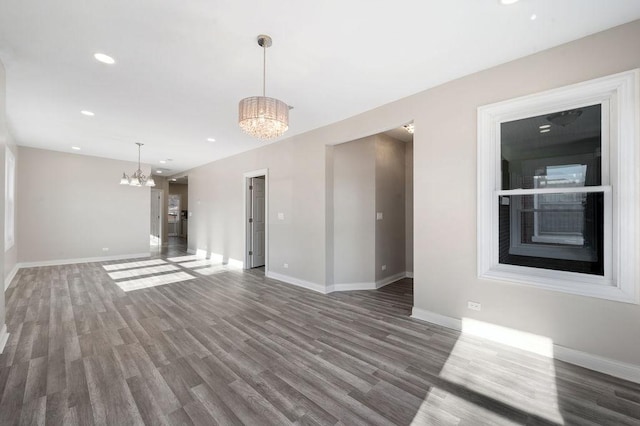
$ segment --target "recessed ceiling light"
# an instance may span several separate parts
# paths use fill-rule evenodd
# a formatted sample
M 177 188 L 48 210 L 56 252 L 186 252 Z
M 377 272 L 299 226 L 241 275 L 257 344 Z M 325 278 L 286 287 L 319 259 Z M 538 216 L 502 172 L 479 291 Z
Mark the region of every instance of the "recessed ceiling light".
M 536 14 L 532 14 L 530 18 L 532 21 L 537 19 L 537 15 Z
M 214 142 L 217 141 L 213 138 L 207 138 L 207 141 L 210 142 Z
M 546 124 L 544 125 L 540 125 L 539 128 L 542 129 L 547 129 L 551 127 L 551 125 L 550 124 Z
M 157 170 L 156 173 L 161 174 L 164 172 L 161 170 Z
M 81 148 L 77 146 L 72 146 L 71 148 L 74 150 L 81 150 Z
M 504 5 L 508 5 L 516 3 L 519 0 L 500 0 L 500 3 Z
M 545 133 L 550 132 L 551 129 L 547 129 L 549 128 L 540 130 L 540 133 Z
M 166 164 L 166 160 L 160 160 L 159 163 L 164 164 Z
M 171 180 L 169 181 L 175 182 L 178 180 L 176 178 L 172 178 L 168 180 Z
M 82 110 L 81 113 L 82 114 L 86 116 L 94 116 L 95 114 L 96 113 L 86 110 Z
M 94 53 L 94 58 L 100 62 L 111 65 L 115 63 L 115 61 L 112 57 L 102 53 L 96 53 L 95 55 Z

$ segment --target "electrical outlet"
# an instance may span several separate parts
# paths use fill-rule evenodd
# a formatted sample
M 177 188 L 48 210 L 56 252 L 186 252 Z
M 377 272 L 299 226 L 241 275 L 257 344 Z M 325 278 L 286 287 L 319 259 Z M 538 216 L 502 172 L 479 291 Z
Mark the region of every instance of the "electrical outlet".
M 382 271 L 384 271 L 388 268 L 387 267 L 386 265 L 382 265 L 381 268 Z
M 284 213 L 280 212 L 276 215 L 278 216 L 278 220 L 284 220 L 285 218 L 285 217 Z
M 288 263 L 284 263 L 283 266 L 284 268 L 288 268 L 289 267 Z
M 103 252 L 108 252 L 109 250 L 109 248 L 107 247 L 105 247 L 103 248 L 102 249 Z
M 478 302 L 476 302 L 468 301 L 468 309 L 474 310 L 477 311 L 481 311 L 481 304 Z
M 377 212 L 376 215 L 376 219 L 378 220 L 382 220 L 383 218 L 383 213 L 381 212 Z

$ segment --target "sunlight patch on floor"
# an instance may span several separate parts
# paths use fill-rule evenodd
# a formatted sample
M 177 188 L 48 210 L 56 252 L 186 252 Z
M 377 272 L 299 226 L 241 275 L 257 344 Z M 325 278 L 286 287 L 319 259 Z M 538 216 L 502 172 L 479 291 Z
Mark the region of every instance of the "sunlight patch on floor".
M 494 417 L 501 411 L 514 410 L 528 416 L 557 424 L 564 424 L 564 420 L 560 412 L 553 359 L 513 348 L 505 347 L 474 336 L 468 338 L 463 334 L 456 342 L 440 372 L 439 377 L 447 382 L 452 392 L 434 387 L 421 405 L 426 409 L 439 407 L 449 412 L 463 408 L 467 405 L 475 411 L 480 407 L 484 409 L 484 405 L 489 405 L 490 410 L 486 410 L 487 419 L 479 419 L 480 423 L 504 423 L 507 419 Z M 471 359 L 466 365 L 461 365 L 460 359 Z
M 172 262 L 184 262 L 196 260 L 200 260 L 204 259 L 204 257 L 199 255 L 188 255 L 184 256 L 180 256 L 167 258 L 167 260 L 168 260 Z
M 133 268 L 137 268 L 155 265 L 158 265 L 168 263 L 161 259 L 153 259 L 151 260 L 141 261 L 121 263 L 117 264 L 103 265 L 103 268 L 108 271 L 113 271 Z
M 235 270 L 242 269 L 233 266 L 227 265 L 216 265 L 206 268 L 204 268 L 194 269 L 194 272 L 204 275 L 212 275 L 217 273 L 226 272 L 231 270 Z
M 195 277 L 185 272 L 173 273 L 130 280 L 115 282 L 125 292 L 158 286 L 173 283 L 195 279 Z
M 219 262 L 215 262 L 211 260 L 205 260 L 207 259 L 203 260 L 199 260 L 181 263 L 180 262 L 180 266 L 187 268 L 192 268 L 190 269 L 201 267 L 207 267 L 211 266 L 215 264 L 222 264 Z
M 114 280 L 136 277 L 161 273 L 166 272 L 179 270 L 179 268 L 173 265 L 166 264 L 164 265 L 154 266 L 143 268 L 123 270 L 123 271 L 111 272 L 107 274 Z

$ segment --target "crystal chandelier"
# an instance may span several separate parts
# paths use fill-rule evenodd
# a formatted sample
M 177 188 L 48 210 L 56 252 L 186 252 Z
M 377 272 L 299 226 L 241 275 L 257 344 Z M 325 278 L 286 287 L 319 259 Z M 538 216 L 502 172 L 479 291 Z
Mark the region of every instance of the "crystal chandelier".
M 154 187 L 155 185 L 154 179 L 151 176 L 147 177 L 142 172 L 140 164 L 140 154 L 142 143 L 136 143 L 138 146 L 138 168 L 130 177 L 123 172 L 123 175 L 120 182 L 121 185 L 127 185 L 140 187 L 141 186 Z
M 267 35 L 259 35 L 257 38 L 258 45 L 263 48 L 263 95 L 250 97 L 241 100 L 239 104 L 239 126 L 246 133 L 261 140 L 270 140 L 278 137 L 288 130 L 289 106 L 284 102 L 274 98 L 266 97 L 266 48 L 272 46 L 272 39 Z

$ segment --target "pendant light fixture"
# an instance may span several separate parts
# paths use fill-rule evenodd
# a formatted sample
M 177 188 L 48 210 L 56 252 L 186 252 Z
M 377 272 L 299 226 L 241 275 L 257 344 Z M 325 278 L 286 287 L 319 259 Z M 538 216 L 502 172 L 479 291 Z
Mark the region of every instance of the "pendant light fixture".
M 151 176 L 147 177 L 142 172 L 140 164 L 140 154 L 142 143 L 136 143 L 138 146 L 138 168 L 130 177 L 123 172 L 123 175 L 120 182 L 121 185 L 127 185 L 141 187 L 141 186 L 154 187 L 155 185 L 154 179 Z
M 278 137 L 288 130 L 289 106 L 282 101 L 274 98 L 266 97 L 266 49 L 272 45 L 272 39 L 267 35 L 259 35 L 257 38 L 258 45 L 263 48 L 263 91 L 262 96 L 255 96 L 242 99 L 239 103 L 239 126 L 246 133 L 256 138 L 264 140 L 270 140 Z

